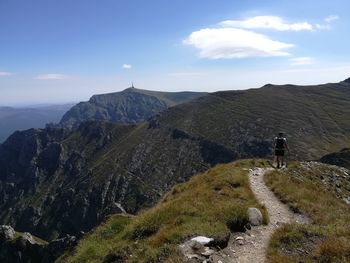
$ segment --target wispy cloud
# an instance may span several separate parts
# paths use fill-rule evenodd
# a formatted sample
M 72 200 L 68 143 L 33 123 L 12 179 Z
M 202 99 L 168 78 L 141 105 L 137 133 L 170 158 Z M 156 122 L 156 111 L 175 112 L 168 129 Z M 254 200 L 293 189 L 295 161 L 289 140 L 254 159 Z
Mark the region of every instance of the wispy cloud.
M 325 18 L 325 22 L 330 23 L 334 21 L 339 19 L 339 16 L 337 15 L 329 15 L 329 16 Z
M 329 24 L 317 24 L 319 23 L 315 24 L 315 28 L 321 30 L 330 30 L 331 29 L 331 25 Z
M 131 69 L 132 67 L 132 65 L 128 64 L 123 64 L 122 67 L 124 69 Z
M 247 29 L 269 29 L 281 31 L 292 31 L 313 30 L 314 26 L 308 22 L 304 21 L 305 22 L 290 23 L 286 22 L 283 18 L 276 16 L 256 16 L 252 17 L 242 20 L 227 20 L 220 22 L 220 25 L 224 27 L 231 27 Z
M 291 65 L 296 66 L 309 65 L 314 64 L 314 59 L 310 57 L 299 57 L 295 58 L 292 58 L 288 60 L 291 62 Z
M 16 74 L 14 73 L 2 71 L 0 71 L 0 77 L 7 76 L 11 76 Z
M 231 28 L 206 28 L 191 33 L 183 42 L 184 44 L 193 46 L 200 51 L 199 55 L 201 58 L 218 59 L 226 59 L 250 57 L 260 57 L 283 56 L 289 55 L 289 53 L 285 50 L 294 46 L 295 45 L 270 39 L 268 36 L 243 29 Z
M 339 17 L 338 15 L 330 15 L 328 16 L 324 19 L 324 22 L 326 23 L 321 24 L 317 23 L 316 25 L 315 23 L 315 27 L 316 29 L 325 30 L 330 30 L 331 28 L 331 23 L 332 23 L 340 18 Z
M 339 19 L 339 15 L 328 15 L 324 20 L 325 24 L 321 23 L 317 23 L 313 24 L 307 21 L 297 22 L 292 23 L 287 21 L 281 17 L 277 16 L 260 16 L 250 17 L 245 19 L 239 20 L 224 20 L 218 24 L 224 27 L 230 27 L 246 29 L 267 29 L 281 31 L 302 31 L 323 30 L 327 30 L 331 29 L 331 23 Z
M 172 73 L 168 73 L 169 76 L 198 76 L 203 74 L 199 72 L 174 72 Z
M 42 74 L 44 75 L 39 75 L 33 78 L 33 79 L 40 80 L 64 80 L 69 78 L 69 76 L 62 74 Z

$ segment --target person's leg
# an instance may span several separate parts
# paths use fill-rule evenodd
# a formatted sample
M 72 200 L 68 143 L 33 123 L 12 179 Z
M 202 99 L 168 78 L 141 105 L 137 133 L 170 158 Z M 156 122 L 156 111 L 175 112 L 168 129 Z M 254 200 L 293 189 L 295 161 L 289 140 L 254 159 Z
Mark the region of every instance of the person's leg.
M 281 168 L 284 164 L 284 156 L 279 157 L 281 158 Z
M 277 159 L 277 168 L 280 168 L 280 157 L 278 154 Z

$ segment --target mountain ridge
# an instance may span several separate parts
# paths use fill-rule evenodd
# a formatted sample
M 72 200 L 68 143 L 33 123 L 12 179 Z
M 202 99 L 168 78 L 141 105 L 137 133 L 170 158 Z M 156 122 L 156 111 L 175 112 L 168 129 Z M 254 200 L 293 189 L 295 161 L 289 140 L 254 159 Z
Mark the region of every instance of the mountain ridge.
M 83 121 L 95 120 L 110 121 L 116 123 L 126 123 L 126 124 L 143 122 L 155 114 L 175 105 L 187 102 L 198 97 L 206 95 L 206 93 L 200 92 L 164 92 L 136 89 L 133 86 L 122 91 L 104 94 L 98 94 L 94 95 L 86 102 L 81 102 L 71 108 L 61 119 L 60 124 L 63 127 L 76 127 Z

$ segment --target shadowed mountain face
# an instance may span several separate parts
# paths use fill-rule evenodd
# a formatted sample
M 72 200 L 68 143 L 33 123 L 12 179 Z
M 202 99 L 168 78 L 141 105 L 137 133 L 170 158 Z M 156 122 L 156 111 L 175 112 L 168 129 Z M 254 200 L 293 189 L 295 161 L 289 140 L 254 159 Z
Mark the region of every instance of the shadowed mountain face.
M 1 143 L 16 130 L 25 130 L 31 128 L 44 128 L 47 123 L 58 122 L 62 117 L 68 109 L 69 110 L 73 105 L 71 104 L 65 104 L 63 105 L 54 105 L 24 108 L 0 107 L 0 143 Z
M 97 225 L 108 214 L 125 210 L 130 213 L 134 213 L 145 207 L 151 206 L 172 186 L 187 179 L 195 174 L 219 163 L 226 163 L 240 158 L 263 157 L 271 157 L 272 149 L 271 141 L 276 133 L 281 130 L 286 132 L 293 158 L 302 159 L 317 159 L 329 152 L 343 148 L 345 144 L 350 145 L 350 84 L 346 82 L 306 87 L 289 85 L 281 86 L 267 85 L 260 89 L 241 91 L 217 92 L 168 109 L 154 116 L 146 122 L 138 125 L 121 125 L 96 121 L 82 123 L 76 130 L 56 129 L 30 130 L 13 134 L 0 148 L 0 223 L 13 225 L 19 231 L 28 231 L 44 238 L 54 238 L 64 233 L 75 234 L 81 230 L 86 231 Z
M 177 183 L 182 182 L 194 174 L 218 163 L 231 161 L 237 157 L 233 152 L 220 145 L 201 138 L 183 137 L 176 135 L 176 131 L 166 128 L 154 129 L 145 124 L 138 126 L 119 126 L 111 123 L 85 122 L 74 132 L 61 129 L 31 130 L 12 135 L 0 148 L 0 220 L 14 226 L 20 231 L 26 230 L 46 238 L 54 238 L 63 233 L 75 234 L 82 230 L 87 231 L 96 225 L 108 214 L 125 210 L 130 213 L 134 213 L 143 207 L 151 205 L 162 196 L 164 192 Z
M 94 120 L 107 121 L 118 123 L 130 124 L 142 122 L 146 120 L 155 114 L 169 107 L 186 102 L 198 97 L 205 95 L 207 93 L 191 92 L 165 92 L 149 91 L 133 88 L 129 88 L 121 92 L 99 95 L 95 95 L 87 102 L 81 102 L 70 109 L 63 117 L 60 123 L 63 127 L 77 127 L 81 122 Z
M 344 167 L 350 169 L 350 148 L 345 148 L 341 150 L 341 151 L 325 155 L 320 160 L 321 162 L 335 165 Z

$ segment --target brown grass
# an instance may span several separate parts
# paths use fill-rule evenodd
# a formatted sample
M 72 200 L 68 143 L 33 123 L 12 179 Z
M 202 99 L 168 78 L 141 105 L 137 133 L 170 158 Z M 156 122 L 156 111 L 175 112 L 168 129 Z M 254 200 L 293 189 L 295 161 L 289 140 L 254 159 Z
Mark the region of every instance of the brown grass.
M 176 186 L 153 208 L 143 211 L 135 217 L 131 218 L 120 223 L 120 215 L 113 216 L 104 224 L 80 242 L 76 251 L 66 262 L 101 262 L 106 256 L 122 258 L 126 262 L 167 262 L 172 263 L 183 262 L 177 246 L 186 239 L 193 236 L 200 235 L 210 236 L 219 235 L 231 231 L 241 230 L 248 221 L 247 208 L 252 207 L 257 207 L 263 212 L 265 224 L 268 220 L 266 209 L 258 204 L 250 188 L 247 173 L 243 168 L 251 166 L 251 161 L 242 161 L 224 165 L 219 165 L 202 174 L 193 177 L 189 181 Z M 112 228 L 113 224 L 119 228 Z
M 267 255 L 269 262 L 277 263 L 284 262 L 350 262 L 350 230 L 349 226 L 350 218 L 350 208 L 331 191 L 327 190 L 327 187 L 323 185 L 318 174 L 325 166 L 318 166 L 313 169 L 307 169 L 295 163 L 287 172 L 276 171 L 266 175 L 265 180 L 268 186 L 279 196 L 281 200 L 289 205 L 293 210 L 303 212 L 309 216 L 312 220 L 313 224 L 303 226 L 295 225 L 290 225 L 280 229 L 275 232 L 270 242 Z

